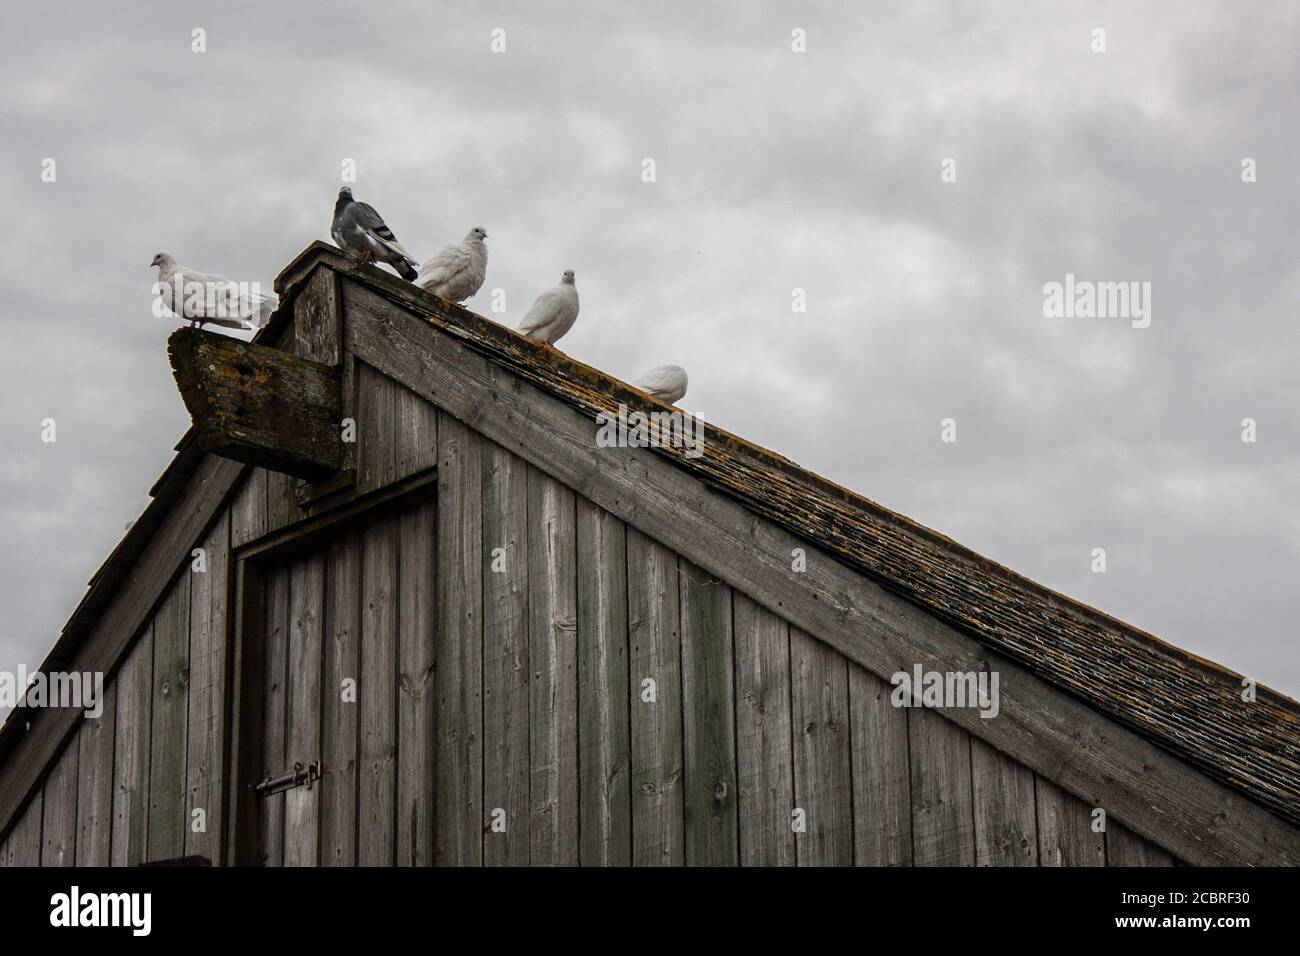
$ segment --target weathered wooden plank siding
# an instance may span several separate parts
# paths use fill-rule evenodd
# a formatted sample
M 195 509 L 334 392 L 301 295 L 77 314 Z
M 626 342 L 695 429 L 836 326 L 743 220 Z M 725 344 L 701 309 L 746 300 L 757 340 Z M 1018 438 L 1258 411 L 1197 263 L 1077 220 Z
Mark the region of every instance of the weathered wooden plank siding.
M 357 469 L 356 484 L 358 493 L 366 493 L 389 484 L 397 478 L 397 443 L 395 439 L 395 424 L 397 420 L 397 383 L 362 363 L 358 370 L 358 403 L 356 419 Z
M 795 807 L 803 813 L 802 830 L 796 833 L 797 860 L 800 866 L 851 866 L 854 862 L 850 725 L 847 661 L 833 649 L 794 627 L 790 627 L 790 640 Z
M 294 564 L 290 574 L 286 688 L 287 736 L 283 771 L 300 764 L 305 768 L 320 758 L 320 719 L 325 570 L 323 556 L 309 555 Z M 286 866 L 316 866 L 319 861 L 319 834 L 320 786 L 291 788 L 285 795 L 284 862 Z
M 317 268 L 294 301 L 294 324 L 281 335 L 279 347 L 300 357 L 329 366 L 337 365 L 343 356 L 341 299 L 336 274 L 327 269 Z
M 1038 838 L 1038 865 L 1057 867 L 1106 866 L 1106 842 L 1104 833 L 1093 829 L 1093 807 L 1040 776 L 1035 775 L 1036 814 Z
M 438 597 L 436 668 L 437 719 L 436 790 L 437 809 L 435 859 L 439 865 L 480 865 L 483 851 L 483 726 L 482 677 L 483 673 L 482 444 L 477 434 L 449 415 L 438 417 L 439 456 L 437 533 Z
M 42 849 L 43 791 L 39 789 L 29 801 L 6 837 L 4 853 L 6 867 L 35 867 L 40 865 Z
M 77 822 L 77 801 L 79 748 L 75 745 L 66 747 L 44 783 L 41 835 L 41 866 L 46 867 L 69 867 L 75 865 Z
M 972 792 L 975 834 L 975 861 L 977 866 L 1036 866 L 1038 862 L 1037 814 L 1033 772 L 976 738 L 971 737 Z
M 684 806 L 687 866 L 733 866 L 739 863 L 738 845 L 732 592 L 729 587 L 691 563 L 679 558 L 679 592 L 681 624 L 685 787 Z
M 301 519 L 303 515 L 296 498 L 296 486 L 300 483 L 299 479 L 277 472 L 266 472 L 267 507 L 266 512 L 266 529 L 268 533 L 280 530 Z
M 224 772 L 227 614 L 230 558 L 230 514 L 225 510 L 202 543 L 204 570 L 191 572 L 189 675 L 186 758 L 185 855 L 206 857 L 215 864 L 220 862 Z M 201 811 L 201 820 L 194 821 L 195 811 Z
M 796 845 L 792 822 L 794 800 L 789 643 L 789 624 L 741 594 L 735 594 L 733 602 L 738 793 L 739 844 L 742 866 L 790 866 L 796 864 Z
M 367 527 L 364 533 L 361 592 L 360 673 L 358 690 L 360 730 L 358 822 L 358 864 L 372 866 L 394 865 L 396 846 L 396 694 L 398 639 L 397 599 L 399 534 L 395 517 L 387 517 Z
M 115 866 L 134 866 L 144 859 L 148 804 L 149 766 L 152 695 L 153 625 L 151 621 L 127 655 L 116 676 L 116 708 L 111 863 Z
M 894 687 L 856 664 L 849 663 L 849 696 L 853 783 L 855 863 L 860 866 L 910 866 L 913 861 L 908 721 L 908 709 L 893 706 L 890 699 Z
M 398 651 L 397 864 L 403 866 L 430 866 L 434 859 L 436 682 L 434 673 L 435 663 L 437 576 L 436 551 L 436 502 L 429 501 L 399 516 L 399 646 Z
M 89 623 L 85 641 L 75 653 L 70 669 L 83 673 L 110 675 L 115 672 L 152 614 L 166 584 L 188 563 L 191 551 L 242 473 L 242 466 L 226 460 L 210 457 L 200 460 L 185 482 L 183 501 L 161 514 L 131 571 L 118 582 L 117 590 Z M 83 714 L 76 708 L 47 709 L 30 722 L 29 731 L 17 736 L 0 777 L 0 828 L 10 829 L 37 786 L 76 733 Z
M 646 865 L 1172 865 L 1174 858 L 1111 818 L 1104 834 L 1091 829 L 1093 804 L 1055 786 L 937 712 L 893 707 L 888 683 L 759 603 L 771 595 L 747 595 L 587 498 L 384 376 L 363 364 L 358 373 L 358 492 L 378 491 L 437 465 L 437 498 L 367 519 L 264 567 L 266 603 L 258 606 L 260 705 L 260 777 L 321 759 L 325 777 L 318 785 L 256 799 L 255 842 L 267 864 Z M 0 844 L 0 864 L 135 863 L 187 853 L 223 860 L 227 759 L 241 750 L 226 740 L 231 579 L 241 548 L 300 518 L 293 479 L 252 468 L 227 509 L 200 539 L 208 570 L 184 565 L 108 681 L 104 716 L 82 724 L 33 784 L 32 796 Z M 190 826 L 196 809 L 206 810 L 206 832 Z
M 265 535 L 268 529 L 267 504 L 267 472 L 260 468 L 250 468 L 246 477 L 234 496 L 230 507 L 231 539 L 232 547 L 239 547 Z
M 148 860 L 166 859 L 183 855 L 185 824 L 185 761 L 189 675 L 190 591 L 189 573 L 187 568 L 176 580 L 154 619 L 150 758 L 149 771 L 149 817 L 147 831 Z
M 1176 865 L 1176 859 L 1166 851 L 1135 834 L 1116 820 L 1108 817 L 1105 834 L 1107 865 L 1114 867 L 1170 867 Z
M 438 414 L 436 406 L 397 383 L 395 398 L 395 478 L 401 479 L 437 465 L 438 444 L 437 433 Z
M 529 835 L 531 866 L 573 866 L 578 864 L 579 831 L 576 523 L 574 492 L 531 466 L 528 470 L 529 558 L 528 630 L 529 684 Z
M 627 587 L 629 642 L 631 761 L 630 789 L 632 806 L 632 862 L 638 866 L 672 866 L 685 864 L 685 820 L 683 766 L 683 699 L 681 669 L 681 628 L 677 554 L 630 528 L 627 532 Z
M 528 486 L 527 467 L 523 461 L 498 446 L 484 442 L 482 464 L 483 712 L 483 862 L 487 865 L 527 865 L 529 858 L 529 675 L 528 598 L 529 591 Z
M 267 576 L 265 618 L 263 627 L 262 742 L 261 779 L 277 776 L 286 770 L 285 749 L 287 659 L 290 576 L 288 567 L 283 565 Z M 284 863 L 284 813 L 285 793 L 256 797 L 259 823 L 259 864 L 269 866 L 278 866 Z
M 195 853 L 216 860 L 222 837 L 222 781 L 224 754 L 226 613 L 231 512 L 227 509 L 195 546 L 203 549 L 203 571 L 197 571 L 197 555 L 187 555 L 154 613 L 104 685 L 103 711 L 99 718 L 83 718 L 46 778 L 45 815 L 50 817 L 41 858 L 66 865 L 129 865 Z M 207 811 L 199 827 L 191 813 L 197 808 Z M 65 832 L 67 819 L 72 821 L 72 832 Z M 72 767 L 70 782 L 63 774 Z
M 582 866 L 629 865 L 631 861 L 630 753 L 626 541 L 625 525 L 620 520 L 580 498 L 576 503 L 577 566 L 579 791 L 580 817 L 579 854 Z
M 1001 706 L 1005 720 L 983 720 L 972 708 L 948 712 L 952 721 L 1076 792 L 1101 791 L 1117 816 L 1141 820 L 1140 828 L 1197 860 L 1259 862 L 1300 854 L 1300 831 L 1253 803 L 1238 802 L 1226 787 L 1032 673 L 1036 668 L 1015 664 L 942 619 L 941 609 L 915 607 L 874 579 L 814 548 L 804 574 L 789 574 L 789 557 L 799 543 L 798 529 L 775 513 L 765 521 L 731 495 L 710 490 L 696 477 L 656 453 L 612 453 L 592 442 L 592 420 L 555 394 L 557 389 L 590 412 L 621 392 L 607 382 L 596 387 L 578 365 L 543 370 L 552 361 L 483 323 L 475 325 L 483 350 L 455 316 L 402 316 L 403 305 L 420 314 L 429 301 L 395 282 L 374 280 L 382 293 L 363 288 L 377 274 L 349 278 L 348 341 L 358 357 L 413 388 L 498 443 L 581 491 L 585 497 L 762 601 L 862 666 L 885 678 L 903 661 L 973 672 L 994 660 L 1002 675 Z M 761 459 L 718 436 L 727 448 L 700 467 L 722 486 L 734 483 L 729 466 L 762 468 Z M 826 533 L 835 538 L 838 494 L 826 488 L 814 493 Z M 1151 814 L 1145 795 L 1158 789 L 1179 812 Z M 757 482 L 778 495 L 780 465 Z M 1214 826 L 1223 816 L 1252 824 L 1238 828 Z M 506 368 L 516 362 L 531 368 L 516 376 Z M 898 552 L 939 554 L 915 539 L 920 551 Z M 734 488 L 744 497 L 745 480 L 735 479 Z
M 104 686 L 103 710 L 98 718 L 86 718 L 76 736 L 79 750 L 78 769 L 76 865 L 81 866 L 109 866 L 111 862 L 112 809 L 113 793 L 113 764 L 116 716 L 116 688 L 111 683 Z
M 352 866 L 357 862 L 358 709 L 362 544 L 361 533 L 354 532 L 331 542 L 328 552 L 328 577 L 324 629 L 326 643 L 322 681 L 322 756 L 324 767 L 322 783 L 321 865 Z
M 972 866 L 975 861 L 974 821 L 971 789 L 970 734 L 931 710 L 917 707 L 911 710 L 908 716 L 910 780 L 912 807 L 913 861 L 916 866 Z
M 891 686 L 514 456 L 451 420 L 439 496 L 337 538 L 267 570 L 264 775 L 321 758 L 326 775 L 319 785 L 258 799 L 264 863 L 286 865 L 451 862 L 496 865 L 602 863 L 748 865 L 1173 865 L 1174 857 L 1110 819 L 1106 833 L 1093 832 L 1090 804 L 1051 784 L 935 713 L 891 706 Z M 107 685 L 104 715 L 83 722 L 0 847 L 0 865 L 126 864 L 195 853 L 217 860 L 222 846 L 225 657 L 234 508 L 203 537 L 207 572 L 185 567 Z M 449 537 L 438 529 L 439 509 L 462 517 Z M 439 551 L 460 569 L 458 579 L 440 574 Z M 192 828 L 194 809 L 206 809 L 207 833 Z M 438 605 L 438 590 L 457 593 L 450 612 Z M 795 810 L 803 810 L 803 832 L 791 829 Z M 492 829 L 498 807 L 505 832 Z
M 436 692 L 436 664 L 438 572 L 437 557 L 437 501 L 428 501 L 404 513 L 399 520 L 399 647 L 398 652 L 397 865 L 431 866 L 435 858 Z M 436 466 L 438 453 L 437 408 L 398 384 L 395 397 L 395 478 L 399 479 Z

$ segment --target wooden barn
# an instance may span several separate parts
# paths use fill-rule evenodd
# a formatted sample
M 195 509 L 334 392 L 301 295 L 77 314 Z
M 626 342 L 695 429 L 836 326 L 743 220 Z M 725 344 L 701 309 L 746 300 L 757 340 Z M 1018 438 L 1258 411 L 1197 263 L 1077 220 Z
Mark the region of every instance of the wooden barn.
M 143 513 L 103 565 L 42 666 L 42 672 L 103 672 L 107 698 L 98 720 L 72 708 L 18 708 L 0 731 L 0 863 L 22 865 L 126 865 L 200 857 L 218 865 L 1291 865 L 1300 862 L 1300 705 L 1275 693 L 1033 583 L 935 533 L 717 428 L 654 447 L 604 447 L 600 415 L 671 410 L 625 384 L 317 242 L 276 279 L 282 306 L 252 344 L 184 328 L 169 343 L 177 380 L 194 421 Z M 972 706 L 899 706 L 894 674 L 997 675 L 996 715 Z

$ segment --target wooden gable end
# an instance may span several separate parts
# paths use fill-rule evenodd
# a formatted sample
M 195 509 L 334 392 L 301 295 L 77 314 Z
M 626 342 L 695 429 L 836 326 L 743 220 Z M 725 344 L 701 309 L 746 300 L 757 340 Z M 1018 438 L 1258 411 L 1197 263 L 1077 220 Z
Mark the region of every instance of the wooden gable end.
M 208 455 L 145 552 L 139 570 L 112 600 L 72 667 L 102 663 L 109 676 L 107 723 L 42 712 L 6 762 L 0 787 L 0 863 L 137 862 L 197 854 L 218 862 L 277 864 L 666 864 L 1064 865 L 1297 862 L 1296 830 L 1165 752 L 708 487 L 649 450 L 597 447 L 593 419 L 540 389 L 357 272 L 304 260 L 275 325 L 261 340 L 338 370 L 340 418 L 354 422 L 356 441 L 340 445 L 338 475 L 309 480 Z M 918 663 L 931 670 L 999 671 L 1002 716 L 893 707 L 888 676 Z M 257 783 L 317 760 L 319 784 L 261 797 Z M 791 573 L 792 549 L 807 552 L 807 572 Z M 193 547 L 209 554 L 207 572 L 192 571 Z M 205 811 L 207 830 L 193 830 L 194 810 Z M 1092 827 L 1097 809 L 1108 817 L 1104 834 Z M 354 700 L 340 698 L 346 680 L 356 681 Z

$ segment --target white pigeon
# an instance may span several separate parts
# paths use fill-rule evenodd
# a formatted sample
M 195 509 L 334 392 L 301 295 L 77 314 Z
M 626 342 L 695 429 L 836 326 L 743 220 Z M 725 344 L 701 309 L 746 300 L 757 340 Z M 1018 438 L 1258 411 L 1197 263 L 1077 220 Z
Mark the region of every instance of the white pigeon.
M 174 315 L 190 321 L 192 327 L 212 324 L 235 329 L 257 329 L 264 326 L 279 302 L 273 293 L 261 293 L 257 284 L 239 283 L 220 275 L 200 272 L 189 267 L 178 265 L 171 255 L 159 252 L 150 264 L 159 268 L 158 280 L 154 287 L 157 302 Z
M 452 302 L 464 302 L 478 292 L 484 282 L 487 260 L 487 251 L 484 241 L 487 235 L 483 227 L 474 227 L 461 243 L 446 246 L 420 267 L 420 286 Z
M 669 364 L 653 368 L 641 374 L 633 383 L 635 387 L 668 404 L 674 404 L 686 395 L 688 384 L 687 372 L 680 366 Z
M 576 320 L 579 310 L 579 299 L 574 282 L 576 276 L 571 269 L 563 274 L 561 284 L 540 294 L 524 317 L 518 330 L 527 337 L 552 345 L 570 330 Z

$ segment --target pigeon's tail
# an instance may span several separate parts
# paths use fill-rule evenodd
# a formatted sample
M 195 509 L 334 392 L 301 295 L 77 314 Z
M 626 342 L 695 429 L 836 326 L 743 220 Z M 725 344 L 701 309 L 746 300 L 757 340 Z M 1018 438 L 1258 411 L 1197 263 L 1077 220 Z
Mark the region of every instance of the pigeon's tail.
M 393 264 L 396 269 L 402 277 L 408 281 L 414 282 L 418 277 L 418 273 L 411 261 L 403 259 L 398 259 Z

